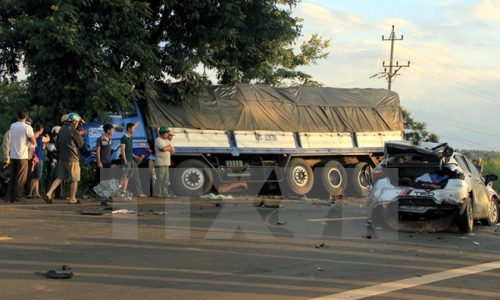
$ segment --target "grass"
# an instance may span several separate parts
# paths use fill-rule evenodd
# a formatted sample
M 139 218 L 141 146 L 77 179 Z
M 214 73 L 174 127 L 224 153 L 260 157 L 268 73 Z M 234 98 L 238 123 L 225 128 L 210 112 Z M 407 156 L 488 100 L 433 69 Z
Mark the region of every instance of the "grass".
M 483 174 L 495 174 L 500 177 L 500 158 L 487 158 L 483 160 Z M 500 191 L 500 179 L 492 183 L 496 191 Z

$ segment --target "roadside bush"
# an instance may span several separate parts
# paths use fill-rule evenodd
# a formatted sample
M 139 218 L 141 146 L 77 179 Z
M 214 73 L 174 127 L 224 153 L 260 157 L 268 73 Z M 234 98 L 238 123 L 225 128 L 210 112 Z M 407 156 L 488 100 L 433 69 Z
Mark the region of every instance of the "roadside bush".
M 88 196 L 92 198 L 94 195 L 93 186 L 94 188 L 95 171 L 96 167 L 95 164 L 85 164 L 82 162 L 80 163 L 81 169 L 81 180 L 79 183 L 79 185 L 77 193 L 77 197 L 79 197 Z
M 487 158 L 483 160 L 483 174 L 495 174 L 500 177 L 500 158 L 496 157 L 498 158 Z M 500 191 L 500 179 L 492 183 L 496 191 Z

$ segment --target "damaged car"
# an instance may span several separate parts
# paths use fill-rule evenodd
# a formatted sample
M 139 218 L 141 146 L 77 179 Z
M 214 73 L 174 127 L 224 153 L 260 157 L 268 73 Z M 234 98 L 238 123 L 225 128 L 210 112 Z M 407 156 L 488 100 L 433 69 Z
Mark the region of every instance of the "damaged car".
M 440 222 L 445 226 L 439 230 L 447 228 L 455 222 L 460 232 L 467 233 L 472 231 L 476 222 L 480 220 L 482 224 L 492 226 L 498 222 L 500 213 L 498 196 L 492 185 L 493 181 L 497 180 L 498 176 L 493 174 L 481 175 L 468 157 L 456 151 L 445 143 L 422 143 L 415 145 L 407 141 L 393 141 L 385 143 L 385 152 L 383 160 L 373 171 L 371 178 L 371 189 L 367 202 L 368 214 L 373 224 L 382 222 L 398 229 L 405 228 L 403 224 L 436 224 Z

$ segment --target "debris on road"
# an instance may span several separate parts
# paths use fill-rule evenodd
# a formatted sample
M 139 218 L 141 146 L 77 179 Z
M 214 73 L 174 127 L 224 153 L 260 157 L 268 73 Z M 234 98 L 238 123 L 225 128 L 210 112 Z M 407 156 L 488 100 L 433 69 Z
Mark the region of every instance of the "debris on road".
M 226 196 L 221 194 L 217 195 L 213 194 L 214 193 L 210 193 L 202 196 L 200 196 L 200 198 L 209 199 L 232 199 L 234 198 L 230 195 Z
M 68 279 L 73 277 L 73 273 L 71 272 L 59 272 L 54 270 L 50 270 L 44 273 L 43 274 L 44 277 L 54 279 Z
M 325 246 L 325 244 L 323 243 L 316 245 L 316 248 L 321 248 Z
M 166 215 L 169 213 L 162 211 L 164 212 L 158 212 L 151 209 L 149 213 L 151 214 L 158 215 Z
M 105 213 L 102 211 L 80 211 L 80 214 L 85 215 L 102 215 Z
M 320 267 L 318 267 L 318 271 L 322 271 L 324 270 Z
M 362 237 L 367 239 L 371 239 L 373 237 L 370 235 L 362 235 Z
M 62 270 L 72 270 L 70 269 L 72 268 L 67 265 L 63 265 L 62 268 Z
M 481 244 L 479 242 L 475 242 L 474 240 L 473 244 L 477 245 Z
M 272 203 L 274 204 L 266 204 L 264 200 L 262 200 L 259 204 L 258 206 L 268 208 L 281 208 L 284 207 L 280 204 Z
M 278 221 L 277 224 L 280 225 L 285 225 L 288 223 L 283 221 Z
M 131 210 L 125 209 L 118 209 L 113 211 L 112 210 L 112 214 L 136 214 L 136 212 Z

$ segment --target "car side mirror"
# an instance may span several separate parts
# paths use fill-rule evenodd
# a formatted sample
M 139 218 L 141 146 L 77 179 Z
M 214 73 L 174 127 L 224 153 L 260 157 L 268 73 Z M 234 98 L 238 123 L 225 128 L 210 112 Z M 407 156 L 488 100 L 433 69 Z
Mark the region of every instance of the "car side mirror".
M 485 182 L 486 186 L 487 185 L 491 182 L 493 182 L 497 180 L 498 180 L 498 176 L 494 174 L 488 174 L 484 176 Z

